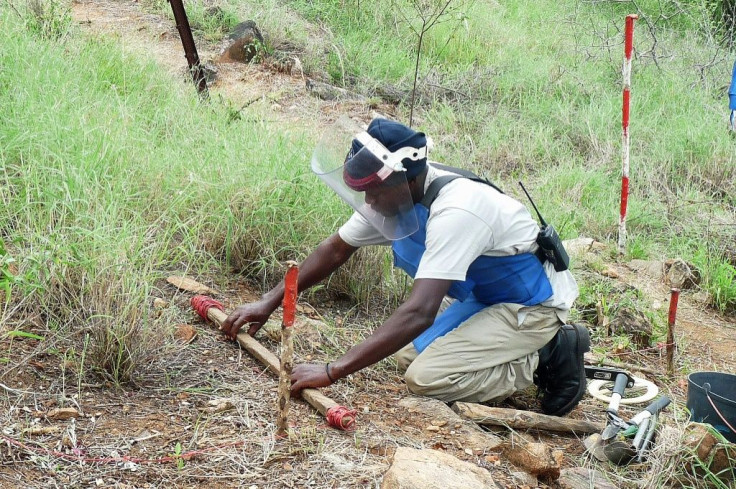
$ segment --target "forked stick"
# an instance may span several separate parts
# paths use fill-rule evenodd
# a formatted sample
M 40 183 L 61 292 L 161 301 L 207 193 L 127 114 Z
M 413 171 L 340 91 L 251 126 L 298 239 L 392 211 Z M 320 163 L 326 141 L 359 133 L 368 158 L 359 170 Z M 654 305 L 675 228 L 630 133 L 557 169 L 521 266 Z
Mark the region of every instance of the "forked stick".
M 302 398 L 323 415 L 331 426 L 344 430 L 354 429 L 356 412 L 338 404 L 334 401 L 317 390 L 312 388 L 306 388 L 301 391 Z M 240 331 L 236 338 L 239 344 L 269 369 L 273 373 L 278 376 L 280 372 L 280 361 L 275 355 L 245 331 Z M 224 313 L 222 304 L 208 296 L 198 295 L 191 298 L 191 304 L 195 311 L 203 318 L 211 321 L 217 325 L 222 330 L 222 324 L 227 318 L 227 314 Z

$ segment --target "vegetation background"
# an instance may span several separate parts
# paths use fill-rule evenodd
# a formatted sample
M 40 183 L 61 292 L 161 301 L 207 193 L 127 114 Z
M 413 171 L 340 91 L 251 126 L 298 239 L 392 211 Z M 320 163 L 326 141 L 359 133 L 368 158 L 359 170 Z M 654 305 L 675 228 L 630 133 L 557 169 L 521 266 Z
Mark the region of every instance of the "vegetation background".
M 727 315 L 736 312 L 736 138 L 728 130 L 728 87 L 735 59 L 733 0 L 548 1 L 326 0 L 291 1 L 193 0 L 185 2 L 198 42 L 216 42 L 240 20 L 254 19 L 266 36 L 258 62 L 282 52 L 299 59 L 305 75 L 365 95 L 368 105 L 380 105 L 397 93 L 395 116 L 432 136 L 435 142 L 434 160 L 479 171 L 524 202 L 516 181 L 523 180 L 543 214 L 565 239 L 582 236 L 613 244 L 617 238 L 621 167 L 621 102 L 624 16 L 637 12 L 632 82 L 631 177 L 626 255 L 618 258 L 613 245 L 606 259 L 682 258 L 697 269 L 712 306 Z M 82 35 L 70 16 L 70 4 L 62 0 L 1 0 L 0 5 L 0 319 L 0 335 L 9 346 L 0 361 L 10 362 L 13 338 L 39 338 L 58 355 L 75 359 L 80 379 L 100 377 L 117 385 L 134 382 L 151 357 L 164 354 L 172 335 L 171 316 L 153 314 L 149 305 L 164 277 L 171 273 L 222 277 L 243 276 L 261 290 L 281 279 L 283 260 L 302 259 L 350 213 L 309 171 L 310 154 L 323 127 L 273 118 L 259 105 L 237 108 L 223 99 L 199 100 L 191 83 L 173 84 L 155 65 L 123 51 L 116 43 Z M 393 273 L 386 252 L 367 249 L 329 282 L 329 290 L 361 306 L 397 303 L 409 283 Z M 169 5 L 162 0 L 139 0 L 149 11 L 171 16 Z M 581 299 L 601 291 L 583 279 Z

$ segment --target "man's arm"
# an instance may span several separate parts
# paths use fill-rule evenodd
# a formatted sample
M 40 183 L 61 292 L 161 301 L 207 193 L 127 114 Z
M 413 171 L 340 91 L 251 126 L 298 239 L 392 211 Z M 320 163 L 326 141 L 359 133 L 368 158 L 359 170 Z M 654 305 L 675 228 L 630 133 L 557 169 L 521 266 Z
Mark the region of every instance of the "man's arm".
M 347 243 L 336 233 L 323 241 L 300 265 L 298 280 L 298 291 L 305 290 L 319 282 L 328 276 L 348 260 L 358 248 L 352 246 Z M 239 306 L 231 313 L 222 325 L 223 332 L 233 340 L 243 325 L 250 323 L 248 334 L 253 335 L 258 331 L 282 302 L 284 293 L 284 284 L 282 280 L 278 285 L 263 295 L 260 301 Z
M 341 359 L 330 363 L 328 368 L 321 364 L 300 364 L 295 366 L 292 372 L 292 392 L 296 393 L 306 387 L 323 387 L 329 385 L 336 380 L 375 363 L 393 354 L 418 336 L 433 323 L 442 301 L 450 287 L 452 281 L 435 279 L 419 279 L 414 282 L 410 296 L 378 329 L 365 340 L 351 348 Z

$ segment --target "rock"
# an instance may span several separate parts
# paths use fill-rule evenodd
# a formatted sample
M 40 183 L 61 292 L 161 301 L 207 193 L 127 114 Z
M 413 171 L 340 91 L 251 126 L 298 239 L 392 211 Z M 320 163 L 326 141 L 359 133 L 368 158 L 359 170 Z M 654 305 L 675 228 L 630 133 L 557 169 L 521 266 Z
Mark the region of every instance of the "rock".
M 604 277 L 616 279 L 620 277 L 619 273 L 615 270 L 612 268 L 606 268 L 599 273 L 604 276 Z
M 736 444 L 730 443 L 721 443 L 720 437 L 716 437 L 714 428 L 710 424 L 690 422 L 686 427 L 683 436 L 682 444 L 695 454 L 702 464 L 705 467 L 723 481 L 732 481 L 736 479 L 736 465 L 733 460 L 736 460 Z M 695 467 L 695 470 L 702 472 L 702 467 Z
M 47 419 L 54 420 L 67 420 L 73 418 L 77 418 L 81 416 L 81 413 L 77 409 L 69 407 L 70 408 L 59 408 L 50 410 L 46 415 Z
M 552 481 L 560 478 L 560 466 L 562 459 L 562 452 L 555 453 L 544 443 L 534 441 L 531 437 L 517 433 L 512 433 L 511 437 L 502 446 L 502 453 L 513 464 L 540 479 L 544 481 Z
M 322 82 L 307 78 L 305 82 L 307 91 L 312 95 L 322 100 L 330 101 L 343 100 L 364 100 L 364 96 L 350 92 L 347 90 Z
M 381 489 L 445 489 L 452 488 L 475 489 L 486 489 L 499 487 L 489 472 L 471 463 L 462 461 L 448 454 L 434 450 L 421 450 L 404 447 L 399 447 L 395 452 L 392 465 L 384 475 Z
M 55 425 L 48 426 L 34 426 L 23 431 L 25 435 L 26 434 L 33 436 L 42 436 L 51 434 L 55 434 L 61 432 L 63 426 Z
M 495 435 L 484 431 L 475 423 L 461 417 L 443 402 L 435 399 L 412 396 L 399 400 L 399 405 L 409 411 L 420 424 L 420 426 L 431 427 L 438 438 L 445 437 L 447 445 L 457 445 L 474 450 L 492 450 L 501 444 L 502 440 Z M 454 433 L 449 433 L 451 427 Z
M 235 409 L 235 405 L 231 401 L 227 399 L 213 399 L 209 400 L 203 410 L 208 413 L 213 414 L 224 412 Z
M 251 62 L 258 54 L 264 39 L 254 21 L 248 20 L 237 25 L 228 37 L 227 45 L 223 48 L 217 61 L 223 63 L 232 63 L 234 62 L 247 63 Z
M 694 451 L 700 460 L 706 460 L 712 448 L 716 445 L 718 441 L 712 431 L 713 429 L 710 425 L 702 423 L 689 423 L 686 428 L 683 439 L 683 444 L 690 449 Z
M 648 318 L 641 312 L 635 308 L 623 306 L 619 309 L 609 326 L 610 335 L 623 334 L 630 336 L 634 344 L 641 348 L 645 348 L 649 347 L 652 334 L 652 325 Z
M 659 261 L 631 260 L 626 266 L 633 271 L 643 273 L 652 278 L 659 280 L 663 279 L 665 266 L 663 262 Z
M 186 323 L 177 325 L 174 333 L 174 337 L 180 341 L 184 343 L 190 343 L 195 338 L 197 333 L 195 327 Z
M 698 284 L 700 280 L 700 275 L 696 268 L 688 264 L 681 259 L 676 259 L 674 260 L 668 260 L 665 264 L 666 273 L 665 278 L 666 283 L 673 288 L 686 289 L 692 288 Z
M 510 474 L 519 487 L 537 487 L 539 483 L 536 477 L 532 475 L 522 471 L 515 471 Z
M 581 255 L 591 250 L 594 241 L 592 238 L 580 237 L 574 239 L 566 240 L 562 241 L 564 246 L 569 255 Z
M 167 307 L 168 307 L 168 303 L 166 300 L 159 298 L 154 298 L 153 303 L 153 307 L 156 309 L 163 309 Z
M 591 488 L 602 489 L 615 489 L 619 486 L 610 483 L 602 473 L 594 469 L 590 469 L 581 467 L 562 470 L 558 483 L 564 489 L 587 489 Z

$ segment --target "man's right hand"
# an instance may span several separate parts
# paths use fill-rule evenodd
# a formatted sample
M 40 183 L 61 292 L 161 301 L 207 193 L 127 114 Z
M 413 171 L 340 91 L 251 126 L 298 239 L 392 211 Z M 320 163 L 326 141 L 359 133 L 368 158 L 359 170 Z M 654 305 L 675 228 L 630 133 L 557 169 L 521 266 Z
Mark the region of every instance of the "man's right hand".
M 234 309 L 222 324 L 222 330 L 230 339 L 235 340 L 240 329 L 246 324 L 250 325 L 247 332 L 252 336 L 264 325 L 274 310 L 264 299 L 256 302 L 241 305 Z

